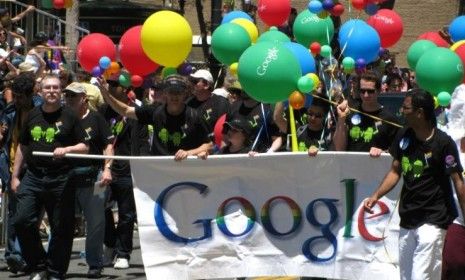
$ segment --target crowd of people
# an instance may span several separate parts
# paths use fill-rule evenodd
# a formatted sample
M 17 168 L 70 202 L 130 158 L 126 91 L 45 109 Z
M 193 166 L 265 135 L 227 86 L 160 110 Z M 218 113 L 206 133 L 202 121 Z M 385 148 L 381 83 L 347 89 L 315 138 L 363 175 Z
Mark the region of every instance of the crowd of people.
M 430 94 L 416 87 L 414 72 L 396 67 L 394 55 L 387 54 L 366 70 L 344 75 L 338 91 L 325 83 L 324 70 L 320 69 L 321 85 L 312 92 L 312 102 L 305 107 L 294 110 L 296 134 L 292 136 L 288 102 L 265 104 L 255 100 L 244 91 L 236 77 L 229 74 L 223 88 L 217 88 L 213 75 L 206 69 L 197 69 L 187 75 L 176 74 L 163 77 L 161 70 L 154 73 L 148 86 L 141 88 L 123 87 L 116 78 L 93 77 L 84 71 L 72 72 L 61 59 L 60 51 L 67 51 L 68 47 L 51 45 L 48 34 L 39 32 L 29 44 L 9 28 L 19 15 L 6 21 L 5 11 L 0 11 L 0 73 L 3 92 L 0 97 L 0 177 L 3 191 L 8 197 L 8 240 L 5 252 L 5 259 L 12 273 L 23 272 L 30 273 L 32 279 L 64 279 L 69 265 L 73 239 L 75 214 L 82 211 L 86 224 L 86 260 L 88 267 L 87 278 L 100 278 L 104 267 L 111 266 L 117 269 L 129 269 L 136 213 L 130 165 L 126 160 L 111 160 L 71 159 L 68 154 L 88 154 L 108 156 L 173 156 L 174 160 L 181 161 L 190 156 L 207 159 L 209 155 L 247 153 L 251 156 L 292 150 L 291 137 L 297 137 L 298 150 L 316 158 L 319 151 L 349 151 L 365 152 L 375 158 L 388 151 L 393 157 L 392 166 L 376 191 L 364 203 L 367 212 L 403 178 L 399 209 L 400 219 L 399 256 L 401 279 L 440 279 L 442 274 L 443 279 L 465 279 L 465 250 L 456 249 L 465 247 L 463 220 L 456 220 L 458 213 L 465 212 L 465 194 L 460 157 L 464 150 L 465 125 L 460 123 L 453 139 L 437 127 L 435 103 Z M 378 97 L 386 92 L 393 93 L 407 92 L 400 110 L 403 120 L 380 104 Z M 40 229 L 45 215 L 50 225 L 47 248 L 43 248 Z M 40 157 L 33 155 L 34 151 L 51 152 L 54 157 Z M 451 179 L 460 205 L 455 207 Z M 459 89 L 455 95 L 463 98 L 464 89 Z M 116 205 L 118 210 L 116 222 L 112 208 Z M 20 46 L 28 46 L 28 51 L 20 52 Z

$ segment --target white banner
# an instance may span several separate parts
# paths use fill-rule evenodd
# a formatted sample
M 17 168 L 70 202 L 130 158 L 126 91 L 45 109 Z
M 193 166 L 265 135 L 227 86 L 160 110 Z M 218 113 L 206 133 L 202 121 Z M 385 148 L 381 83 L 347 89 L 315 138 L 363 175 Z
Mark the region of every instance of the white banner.
M 333 153 L 321 153 L 313 159 L 302 153 L 277 153 L 260 155 L 253 158 L 245 156 L 213 156 L 206 160 L 189 159 L 178 163 L 170 157 L 131 160 L 143 262 L 148 279 L 200 279 L 236 277 L 281 276 L 308 276 L 338 279 L 398 279 L 398 240 L 399 220 L 396 207 L 400 185 L 373 208 L 373 213 L 363 212 L 362 201 L 375 190 L 390 167 L 392 159 L 387 155 L 374 159 L 365 154 Z

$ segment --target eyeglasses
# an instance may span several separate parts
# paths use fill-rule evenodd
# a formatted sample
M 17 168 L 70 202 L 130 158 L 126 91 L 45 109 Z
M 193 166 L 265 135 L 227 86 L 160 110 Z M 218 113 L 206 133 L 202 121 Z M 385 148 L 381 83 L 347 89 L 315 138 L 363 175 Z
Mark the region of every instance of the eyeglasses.
M 56 89 L 54 90 L 60 89 L 60 86 L 58 85 L 45 85 L 44 84 L 43 89 Z
M 323 115 L 321 114 L 316 113 L 312 112 L 307 112 L 308 117 L 321 118 L 323 118 Z
M 376 89 L 360 89 L 360 94 L 368 93 L 370 95 L 374 94 L 375 92 L 376 94 Z

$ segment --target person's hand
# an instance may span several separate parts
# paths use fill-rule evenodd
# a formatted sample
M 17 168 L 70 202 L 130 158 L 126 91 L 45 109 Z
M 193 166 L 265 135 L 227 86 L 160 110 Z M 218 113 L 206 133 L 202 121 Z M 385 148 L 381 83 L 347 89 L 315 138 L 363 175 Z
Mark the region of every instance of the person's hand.
M 312 145 L 308 150 L 308 155 L 311 157 L 315 157 L 317 154 L 319 150 L 317 147 Z
M 349 108 L 347 100 L 342 101 L 337 107 L 337 113 L 339 118 L 341 119 L 345 119 L 348 115 L 350 111 Z
M 29 11 L 34 11 L 35 10 L 35 6 L 31 5 L 28 5 L 26 10 Z
M 197 158 L 205 160 L 207 159 L 209 154 L 208 151 L 203 151 L 197 154 Z
M 189 153 L 186 151 L 181 149 L 177 151 L 174 158 L 175 161 L 181 161 L 185 159 L 189 156 Z
M 107 186 L 112 182 L 112 178 L 111 171 L 109 168 L 105 168 L 103 172 L 102 173 L 101 182 L 100 186 L 102 187 Z
M 96 85 L 102 93 L 103 90 L 106 94 L 107 93 L 109 89 L 109 85 L 105 79 L 101 77 L 97 77 L 97 80 L 98 84 Z
M 56 158 L 64 158 L 67 152 L 67 149 L 66 148 L 58 147 L 60 148 L 56 148 L 53 152 L 53 157 Z
M 369 213 L 373 213 L 372 209 L 375 204 L 379 200 L 373 196 L 366 199 L 365 199 L 364 203 L 364 207 L 365 211 Z
M 17 193 L 17 192 L 19 189 L 20 181 L 18 177 L 12 177 L 10 185 L 11 187 L 12 192 Z
M 382 149 L 375 147 L 371 147 L 369 153 L 370 157 L 371 157 L 375 158 L 380 157 L 380 156 L 383 151 Z
M 254 151 L 249 151 L 248 153 L 249 157 L 254 157 L 259 154 L 258 152 Z

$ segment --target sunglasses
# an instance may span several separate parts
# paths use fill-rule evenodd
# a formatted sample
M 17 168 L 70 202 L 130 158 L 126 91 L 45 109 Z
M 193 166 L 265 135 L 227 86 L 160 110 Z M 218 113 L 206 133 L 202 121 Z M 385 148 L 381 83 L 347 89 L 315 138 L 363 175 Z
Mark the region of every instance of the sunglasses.
M 360 89 L 359 92 L 360 90 L 360 94 L 368 93 L 370 95 L 374 94 L 375 92 L 376 94 L 376 89 Z

